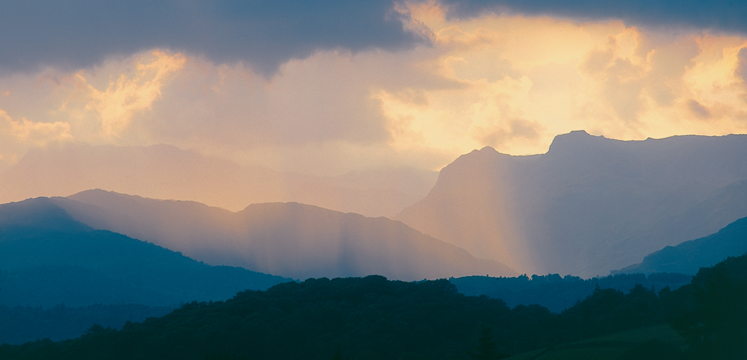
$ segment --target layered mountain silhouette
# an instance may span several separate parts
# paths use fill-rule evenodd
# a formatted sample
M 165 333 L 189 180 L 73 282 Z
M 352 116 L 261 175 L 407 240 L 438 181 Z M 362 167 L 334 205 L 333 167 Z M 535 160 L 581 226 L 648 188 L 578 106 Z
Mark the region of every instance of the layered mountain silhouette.
M 700 268 L 713 266 L 729 257 L 741 256 L 747 252 L 747 218 L 742 218 L 730 224 L 716 233 L 703 238 L 687 241 L 675 246 L 668 246 L 645 257 L 641 263 L 629 266 L 612 273 L 637 273 L 674 272 L 695 275 Z
M 89 189 L 98 188 L 155 198 L 164 198 L 196 201 L 237 211 L 252 203 L 271 202 L 302 202 L 344 212 L 354 212 L 370 216 L 391 216 L 424 197 L 436 181 L 437 172 L 411 168 L 387 168 L 349 173 L 339 176 L 321 177 L 279 172 L 261 167 L 240 166 L 228 160 L 205 156 L 168 145 L 140 146 L 103 146 L 69 145 L 59 149 L 33 149 L 13 167 L 0 174 L 0 203 L 41 196 L 65 196 Z
M 556 137 L 546 154 L 529 156 L 512 156 L 501 154 L 488 147 L 462 156 L 442 170 L 437 183 L 428 196 L 394 217 L 414 228 L 486 258 L 498 260 L 522 272 L 572 274 L 587 277 L 607 274 L 637 261 L 647 254 L 664 247 L 709 235 L 747 214 L 747 135 L 731 135 L 719 137 L 685 136 L 639 141 L 618 141 L 577 131 Z
M 68 306 L 85 306 L 93 304 L 141 304 L 153 306 L 171 306 L 193 301 L 224 300 L 233 296 L 236 292 L 248 289 L 263 290 L 289 279 L 226 266 L 210 266 L 161 247 L 109 231 L 97 230 L 74 220 L 52 200 L 47 198 L 37 198 L 20 202 L 0 205 L 0 305 L 42 306 L 49 307 L 63 303 Z
M 240 212 L 234 212 L 194 202 L 157 200 L 98 190 L 90 190 L 65 198 L 54 198 L 55 202 L 77 220 L 94 228 L 109 230 L 154 243 L 210 264 L 230 265 L 299 279 L 311 277 L 344 277 L 377 274 L 400 280 L 417 280 L 472 275 L 510 276 L 517 274 L 512 269 L 495 261 L 478 259 L 462 249 L 421 233 L 400 222 L 381 217 L 369 218 L 356 214 L 339 212 L 297 203 L 270 203 L 250 205 Z

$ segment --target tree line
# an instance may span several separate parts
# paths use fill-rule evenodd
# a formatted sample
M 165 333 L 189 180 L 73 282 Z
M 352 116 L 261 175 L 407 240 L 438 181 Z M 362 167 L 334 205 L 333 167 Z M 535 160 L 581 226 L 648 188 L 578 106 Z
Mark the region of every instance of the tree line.
M 501 358 L 520 352 L 568 343 L 595 336 L 660 324 L 669 324 L 683 336 L 689 346 L 685 349 L 648 344 L 632 349 L 638 358 L 645 358 L 646 353 L 673 359 L 747 359 L 747 256 L 729 259 L 711 268 L 702 269 L 690 284 L 673 291 L 668 288 L 658 290 L 640 285 L 626 293 L 613 289 L 596 289 L 590 296 L 559 314 L 538 305 L 509 307 L 500 299 L 460 294 L 447 279 L 412 283 L 388 280 L 380 276 L 337 279 L 310 279 L 303 282 L 279 284 L 265 291 L 245 291 L 224 302 L 195 302 L 187 304 L 164 316 L 126 324 L 119 330 L 95 326 L 78 339 L 58 342 L 45 340 L 19 345 L 0 345 L 0 359 L 219 359 L 446 359 Z

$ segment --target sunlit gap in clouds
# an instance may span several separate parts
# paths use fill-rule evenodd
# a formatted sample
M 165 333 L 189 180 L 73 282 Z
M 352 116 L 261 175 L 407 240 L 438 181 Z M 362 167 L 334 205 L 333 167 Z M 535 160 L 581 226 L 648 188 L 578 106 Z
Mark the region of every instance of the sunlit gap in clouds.
M 426 144 L 459 147 L 462 153 L 488 144 L 505 153 L 518 154 L 544 153 L 554 136 L 575 129 L 585 129 L 591 133 L 617 139 L 638 139 L 666 137 L 678 134 L 718 135 L 745 132 L 747 126 L 744 79 L 738 70 L 740 62 L 739 51 L 747 46 L 744 37 L 720 35 L 704 32 L 669 31 L 628 26 L 619 21 L 576 22 L 545 17 L 502 16 L 488 15 L 464 21 L 447 20 L 439 5 L 421 3 L 411 8 L 414 17 L 424 22 L 435 34 L 435 47 L 442 49 L 431 61 L 438 74 L 461 84 L 452 88 L 417 92 L 417 102 L 409 100 L 412 96 L 381 95 L 387 114 L 403 123 Z
M 543 154 L 554 136 L 577 128 L 616 139 L 638 139 L 693 133 L 711 135 L 745 132 L 747 128 L 744 71 L 747 42 L 743 37 L 691 31 L 669 31 L 637 28 L 618 21 L 576 22 L 570 20 L 512 15 L 487 15 L 467 20 L 448 20 L 439 5 L 419 3 L 409 6 L 413 20 L 430 30 L 433 43 L 395 52 L 372 50 L 357 52 L 323 51 L 284 63 L 274 76 L 256 75 L 249 64 L 216 64 L 204 58 L 163 49 L 108 60 L 99 66 L 68 73 L 50 68 L 36 74 L 8 75 L 0 79 L 0 109 L 5 110 L 1 126 L 17 129 L 3 132 L 3 162 L 16 162 L 29 147 L 65 142 L 82 142 L 92 144 L 143 145 L 162 143 L 286 171 L 332 175 L 372 166 L 413 166 L 437 169 L 472 149 L 491 146 L 506 154 Z

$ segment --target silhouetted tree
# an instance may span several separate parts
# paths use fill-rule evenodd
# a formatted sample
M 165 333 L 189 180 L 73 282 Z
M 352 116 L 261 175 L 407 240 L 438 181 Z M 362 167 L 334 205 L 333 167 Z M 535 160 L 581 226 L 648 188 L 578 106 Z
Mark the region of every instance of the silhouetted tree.
M 339 349 L 339 346 L 336 352 L 331 359 L 334 360 L 343 360 L 343 353 L 340 347 Z
M 497 344 L 490 334 L 490 328 L 487 326 L 483 326 L 481 330 L 480 336 L 478 340 L 478 345 L 475 352 L 469 352 L 470 358 L 478 360 L 491 360 L 507 358 L 508 355 L 497 352 Z
M 736 281 L 729 276 L 724 268 L 718 266 L 711 269 L 702 269 L 697 277 L 706 279 L 700 287 L 693 283 L 693 296 L 695 300 L 695 306 L 673 320 L 672 325 L 686 340 L 690 346 L 690 352 L 697 357 L 706 357 L 712 359 L 744 359 L 747 353 L 747 311 L 744 307 L 747 302 L 747 292 L 744 281 Z

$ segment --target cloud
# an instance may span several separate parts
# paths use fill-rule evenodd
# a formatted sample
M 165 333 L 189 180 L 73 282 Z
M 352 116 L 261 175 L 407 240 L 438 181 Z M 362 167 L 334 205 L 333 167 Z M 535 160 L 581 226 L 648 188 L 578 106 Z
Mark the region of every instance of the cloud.
M 119 137 L 124 130 L 129 126 L 133 116 L 137 113 L 150 109 L 154 101 L 161 97 L 161 90 L 164 80 L 174 72 L 183 68 L 186 59 L 180 55 L 171 56 L 159 51 L 154 51 L 152 55 L 156 58 L 138 62 L 133 77 L 122 74 L 115 80 L 110 81 L 105 90 L 100 90 L 91 85 L 87 84 L 85 78 L 78 72 L 77 77 L 89 92 L 90 99 L 85 109 L 95 111 L 100 118 L 102 131 L 106 136 Z
M 321 52 L 304 60 L 293 60 L 283 65 L 281 73 L 269 82 L 243 66 L 217 65 L 203 59 L 191 58 L 180 72 L 163 90 L 165 96 L 153 105 L 153 110 L 138 117 L 142 129 L 146 131 L 158 142 L 178 143 L 182 146 L 221 148 L 248 150 L 268 146 L 301 146 L 338 141 L 365 144 L 386 141 L 387 134 L 383 127 L 378 103 L 369 96 L 370 77 L 387 70 L 377 67 L 368 67 L 369 73 L 358 71 L 359 65 L 355 58 L 331 52 Z
M 631 25 L 642 25 L 652 27 L 677 27 L 711 29 L 733 33 L 747 33 L 747 1 L 700 1 L 696 0 L 668 1 L 635 0 L 623 1 L 611 0 L 589 1 L 565 0 L 550 1 L 500 0 L 442 0 L 439 2 L 447 8 L 447 16 L 451 18 L 468 19 L 491 13 L 496 14 L 520 14 L 532 16 L 542 15 L 563 17 L 586 21 L 597 20 L 620 19 Z
M 704 120 L 710 118 L 711 116 L 710 110 L 701 104 L 697 101 L 692 99 L 688 99 L 686 103 L 688 108 L 692 114 L 696 117 Z
M 97 145 L 148 145 L 162 143 L 207 154 L 284 170 L 325 175 L 389 164 L 423 166 L 435 170 L 461 154 L 490 144 L 502 152 L 519 155 L 545 152 L 554 135 L 582 128 L 594 134 L 625 140 L 688 134 L 719 135 L 747 131 L 745 72 L 747 37 L 700 31 L 660 31 L 654 28 L 632 26 L 620 20 L 583 22 L 559 18 L 487 14 L 469 19 L 448 18 L 438 2 L 425 3 L 408 3 L 393 16 L 410 16 L 392 23 L 427 35 L 429 46 L 397 47 L 370 46 L 353 51 L 340 46 L 316 47 L 312 54 L 284 60 L 272 77 L 260 72 L 252 62 L 227 62 L 225 57 L 169 48 L 112 56 L 94 66 L 81 69 L 46 68 L 33 71 L 0 74 L 0 106 L 20 125 L 23 118 L 46 124 L 68 124 L 74 141 Z M 224 11 L 223 19 L 245 19 L 241 9 L 210 7 L 211 11 Z M 183 11 L 196 11 L 193 3 L 179 3 Z M 302 9 L 320 5 L 301 4 Z
M 745 47 L 740 49 L 737 55 L 737 65 L 735 71 L 735 76 L 747 85 L 747 47 Z
M 520 118 L 508 119 L 503 126 L 499 126 L 491 129 L 483 129 L 480 133 L 480 142 L 491 146 L 498 149 L 508 143 L 526 141 L 526 140 L 533 141 L 539 139 L 543 129 L 542 125 L 536 122 Z
M 72 0 L 67 1 L 7 0 L 0 14 L 0 43 L 4 45 L 0 57 L 0 69 L 29 71 L 48 66 L 71 70 L 97 65 L 110 56 L 125 56 L 156 48 L 204 56 L 217 63 L 247 62 L 257 71 L 266 75 L 273 74 L 282 63 L 294 58 L 304 58 L 319 50 L 342 49 L 353 52 L 376 48 L 391 50 L 407 49 L 428 41 L 426 34 L 419 33 L 406 12 L 396 10 L 394 0 L 372 1 L 285 1 L 263 0 L 252 1 L 224 0 L 209 2 L 192 0 L 178 1 L 153 1 L 145 0 L 123 1 Z
M 144 114 L 150 111 L 154 103 L 161 99 L 163 95 L 162 90 L 184 66 L 186 59 L 182 54 L 171 54 L 160 50 L 138 54 L 124 59 L 108 60 L 94 69 L 80 70 L 69 73 L 48 69 L 34 76 L 10 77 L 7 82 L 14 88 L 13 96 L 4 102 L 0 100 L 0 105 L 8 108 L 11 113 L 44 120 L 48 122 L 60 121 L 71 124 L 73 134 L 77 140 L 96 144 L 111 143 L 119 143 L 130 144 L 139 142 L 139 126 L 133 126 L 133 122 L 138 122 Z
M 31 147 L 40 147 L 73 141 L 73 137 L 71 133 L 71 124 L 63 122 L 34 122 L 24 118 L 16 120 L 10 117 L 5 110 L 0 109 L 0 168 L 15 163 L 26 150 Z
M 2 127 L 4 133 L 13 137 L 20 142 L 35 146 L 44 146 L 50 143 L 71 141 L 73 138 L 70 132 L 71 129 L 70 124 L 61 122 L 49 123 L 33 122 L 23 118 L 19 120 L 12 120 L 4 111 L 0 110 L 0 118 L 3 122 Z

